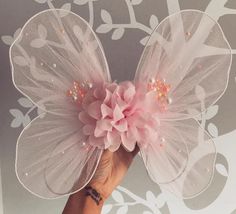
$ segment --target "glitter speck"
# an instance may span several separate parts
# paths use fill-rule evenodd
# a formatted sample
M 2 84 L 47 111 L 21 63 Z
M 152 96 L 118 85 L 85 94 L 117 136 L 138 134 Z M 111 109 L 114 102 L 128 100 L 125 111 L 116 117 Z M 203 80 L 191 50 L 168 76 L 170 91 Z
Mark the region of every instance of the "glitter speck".
M 54 63 L 53 66 L 55 69 L 57 65 Z

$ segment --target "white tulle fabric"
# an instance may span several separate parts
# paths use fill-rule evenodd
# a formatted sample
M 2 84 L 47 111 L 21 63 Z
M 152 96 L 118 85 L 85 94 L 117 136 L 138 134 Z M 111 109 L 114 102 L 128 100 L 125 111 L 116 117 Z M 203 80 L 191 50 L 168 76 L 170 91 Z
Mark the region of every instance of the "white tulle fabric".
M 45 112 L 29 124 L 23 131 L 18 139 L 16 161 L 16 172 L 20 181 L 29 191 L 43 198 L 55 198 L 75 192 L 84 187 L 91 179 L 99 162 L 103 149 L 89 145 L 84 146 L 84 136 L 82 132 L 82 125 L 78 118 L 78 108 L 65 97 L 65 92 L 69 89 L 74 80 L 88 81 L 96 84 L 111 82 L 110 74 L 101 44 L 87 22 L 74 13 L 58 9 L 42 11 L 30 19 L 23 28 L 19 37 L 10 48 L 10 57 L 12 65 L 13 81 L 18 90 L 19 90 Z M 202 192 L 210 183 L 213 176 L 216 152 L 214 144 L 210 136 L 204 131 L 193 117 L 202 112 L 217 101 L 226 89 L 232 57 L 230 47 L 218 23 L 201 11 L 185 10 L 168 17 L 162 21 L 152 34 L 145 48 L 136 72 L 134 83 L 136 85 L 148 83 L 152 78 L 163 79 L 171 85 L 169 95 L 170 101 L 165 112 L 158 114 L 159 125 L 157 125 L 158 139 L 152 140 L 145 145 L 137 142 L 146 167 L 151 178 L 164 188 L 183 198 L 193 197 Z

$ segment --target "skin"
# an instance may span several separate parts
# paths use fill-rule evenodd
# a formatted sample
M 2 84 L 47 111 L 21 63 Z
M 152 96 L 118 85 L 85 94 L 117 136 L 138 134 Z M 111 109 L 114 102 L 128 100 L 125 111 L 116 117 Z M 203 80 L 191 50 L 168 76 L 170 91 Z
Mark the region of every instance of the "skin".
M 97 169 L 94 176 L 88 185 L 95 189 L 99 192 L 102 197 L 102 202 L 101 200 L 98 206 L 95 201 L 89 196 L 85 196 L 85 191 L 84 189 L 70 196 L 66 204 L 62 214 L 100 214 L 104 203 L 109 196 L 110 196 L 114 189 L 118 186 L 125 176 L 134 158 L 140 149 L 136 146 L 133 152 L 127 152 L 122 146 L 115 152 L 110 152 L 109 150 L 105 150 L 102 156 Z

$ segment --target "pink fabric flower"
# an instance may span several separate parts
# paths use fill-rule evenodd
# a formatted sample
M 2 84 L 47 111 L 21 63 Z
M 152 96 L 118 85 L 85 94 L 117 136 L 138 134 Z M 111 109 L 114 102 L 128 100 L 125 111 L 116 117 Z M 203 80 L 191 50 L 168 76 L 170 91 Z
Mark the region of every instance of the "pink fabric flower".
M 87 137 L 87 142 L 91 145 L 107 149 L 111 151 L 116 151 L 121 144 L 129 151 L 133 151 L 137 141 L 141 146 L 151 141 L 156 140 L 158 123 L 157 116 L 153 113 L 157 112 L 157 103 L 153 92 L 144 93 L 140 88 L 135 87 L 132 82 L 127 81 L 119 84 L 115 83 L 109 83 L 90 89 L 86 94 L 82 102 L 82 110 L 79 114 L 79 119 L 84 123 L 83 132 Z

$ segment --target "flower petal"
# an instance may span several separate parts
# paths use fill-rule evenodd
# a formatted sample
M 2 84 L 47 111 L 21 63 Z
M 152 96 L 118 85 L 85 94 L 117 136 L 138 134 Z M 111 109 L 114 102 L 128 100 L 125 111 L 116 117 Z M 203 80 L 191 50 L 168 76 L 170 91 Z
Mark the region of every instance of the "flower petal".
M 107 105 L 103 103 L 101 106 L 101 110 L 102 116 L 103 119 L 108 116 L 111 117 L 112 117 L 112 109 L 107 106 Z
M 135 139 L 130 136 L 129 137 L 127 132 L 125 132 L 121 134 L 122 145 L 126 148 L 124 149 L 126 149 L 131 152 L 132 151 L 134 150 L 136 143 Z
M 119 106 L 117 105 L 116 104 L 113 114 L 113 121 L 116 122 L 123 118 L 124 118 L 124 116 Z
M 102 137 L 95 137 L 94 135 L 90 135 L 88 141 L 89 144 L 93 146 L 97 147 L 101 149 L 104 149 L 104 138 Z
M 96 101 L 90 104 L 88 107 L 87 111 L 89 115 L 95 119 L 100 119 L 102 115 L 101 112 L 101 106 L 102 102 L 98 100 L 99 101 Z
M 101 89 L 103 88 L 97 87 L 93 92 L 93 94 L 96 99 L 100 99 L 104 98 L 104 93 L 105 95 L 104 90 Z
M 103 119 L 105 120 L 101 120 L 97 121 L 96 126 L 103 130 L 108 131 L 112 131 L 112 128 L 111 121 L 107 119 Z
M 78 117 L 81 122 L 85 124 L 95 124 L 96 120 L 91 117 L 84 111 L 83 111 L 79 113 Z
M 110 102 L 112 94 L 107 88 L 106 91 L 105 97 L 103 103 L 104 103 L 110 106 L 112 104 Z
M 95 130 L 94 126 L 90 125 L 85 125 L 83 128 L 83 134 L 88 135 L 90 135 L 94 133 L 94 128 Z
M 131 83 L 130 86 L 124 93 L 124 99 L 126 102 L 130 102 L 134 96 L 136 91 L 135 92 L 135 88 Z
M 123 132 L 127 131 L 128 127 L 127 120 L 123 119 L 113 124 L 113 127 L 117 129 L 119 132 Z
M 112 130 L 112 126 L 109 120 L 99 120 L 98 122 L 97 120 L 96 127 L 94 132 L 94 136 L 97 137 L 101 137 L 105 135 L 107 131 L 111 131 Z
M 109 150 L 113 152 L 117 150 L 119 147 L 121 143 L 121 139 L 119 134 L 117 133 L 119 132 L 113 131 L 112 132 L 108 132 L 107 136 L 107 140 L 109 141 L 111 145 L 109 146 Z

